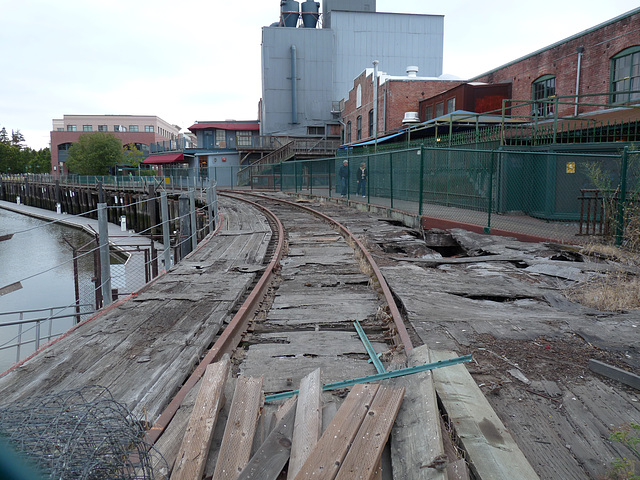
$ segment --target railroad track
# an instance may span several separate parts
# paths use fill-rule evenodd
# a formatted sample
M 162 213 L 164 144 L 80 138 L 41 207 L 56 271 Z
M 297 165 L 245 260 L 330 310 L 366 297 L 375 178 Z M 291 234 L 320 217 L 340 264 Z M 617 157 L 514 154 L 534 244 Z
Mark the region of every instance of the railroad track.
M 403 320 L 391 292 L 372 257 L 360 240 L 335 220 L 305 206 L 281 199 L 254 195 L 223 194 L 229 197 L 249 202 L 264 213 L 273 230 L 263 275 L 254 282 L 253 289 L 245 295 L 244 303 L 198 367 L 149 432 L 146 441 L 159 445 L 167 457 L 171 457 L 176 447 L 175 436 L 170 433 L 171 445 L 162 442 L 161 436 L 189 394 L 193 400 L 193 388 L 203 376 L 208 365 L 221 360 L 225 354 L 232 356 L 234 373 L 244 377 L 261 378 L 261 390 L 267 396 L 296 389 L 308 374 L 320 368 L 322 384 L 342 382 L 379 373 L 381 362 L 376 368 L 367 350 L 367 342 L 388 364 L 406 365 L 405 353 L 413 348 Z M 325 422 L 331 418 L 345 397 L 347 389 L 343 388 L 334 393 L 324 393 L 323 403 L 328 411 Z M 263 420 L 277 409 L 277 405 L 266 404 L 262 416 L 262 431 L 256 432 L 256 437 L 264 438 L 268 432 Z M 217 452 L 214 447 L 206 469 L 213 472 Z M 359 338 L 358 328 L 366 338 L 364 342 Z
M 157 463 L 157 478 L 226 478 L 220 471 L 242 473 L 241 478 L 277 478 L 289 458 L 302 471 L 334 470 L 338 478 L 392 478 L 389 458 L 393 458 L 393 478 L 445 478 L 445 444 L 449 444 L 448 461 L 466 472 L 465 464 L 441 430 L 433 376 L 423 367 L 438 359 L 445 363 L 456 354 L 442 351 L 433 359 L 426 348 L 412 345 L 415 332 L 407 331 L 400 309 L 365 242 L 359 237 L 367 227 L 356 227 L 359 235 L 353 235 L 341 224 L 300 202 L 289 202 L 284 195 L 234 194 L 227 196 L 225 224 L 234 227 L 214 238 L 135 298 L 104 312 L 99 318 L 82 325 L 48 350 L 0 381 L 0 395 L 13 401 L 41 392 L 81 386 L 88 382 L 109 387 L 115 399 L 128 406 L 138 419 L 143 414 L 154 420 L 144 439 L 163 455 L 170 470 Z M 282 430 L 298 421 L 302 400 L 316 420 L 317 437 L 321 431 L 339 437 L 342 429 L 351 431 L 352 438 L 342 438 L 343 452 L 336 454 L 337 442 L 321 443 L 324 454 L 309 456 L 324 464 L 303 465 L 294 432 Z M 514 456 L 497 419 L 484 417 L 485 428 L 491 427 L 492 440 L 503 442 L 497 450 Z M 385 370 L 397 371 L 408 365 L 411 376 L 390 380 L 379 386 L 363 386 Z M 358 450 L 355 437 L 378 439 L 372 450 Z M 392 427 L 391 453 L 382 451 Z M 397 227 L 390 223 L 379 228 L 390 234 Z M 277 469 L 271 477 L 261 470 L 268 466 Z M 289 399 L 298 388 L 298 407 Z M 279 467 L 269 462 L 274 457 L 283 461 Z M 401 237 L 398 242 L 404 248 L 411 242 Z M 258 208 L 265 218 L 251 217 Z M 318 405 L 309 404 L 314 390 Z M 473 461 L 473 452 L 465 452 L 472 465 Z M 196 359 L 199 364 L 187 374 Z M 274 434 L 276 444 L 268 444 Z

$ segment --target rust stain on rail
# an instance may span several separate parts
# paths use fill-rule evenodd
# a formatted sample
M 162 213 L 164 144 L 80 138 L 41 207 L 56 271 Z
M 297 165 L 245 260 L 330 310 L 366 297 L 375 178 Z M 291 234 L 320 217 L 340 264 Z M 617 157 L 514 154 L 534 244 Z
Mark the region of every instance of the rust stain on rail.
M 281 222 L 269 209 L 254 202 L 230 195 L 220 193 L 226 196 L 247 202 L 263 211 L 273 219 L 277 226 L 278 234 L 278 240 L 273 257 L 253 290 L 213 346 L 181 388 L 145 436 L 145 442 L 152 445 L 158 440 L 177 411 L 185 397 L 201 378 L 204 374 L 208 365 L 221 359 L 225 353 L 231 353 L 239 342 L 255 309 L 263 298 L 270 281 L 279 263 L 283 251 L 284 241 L 284 230 Z

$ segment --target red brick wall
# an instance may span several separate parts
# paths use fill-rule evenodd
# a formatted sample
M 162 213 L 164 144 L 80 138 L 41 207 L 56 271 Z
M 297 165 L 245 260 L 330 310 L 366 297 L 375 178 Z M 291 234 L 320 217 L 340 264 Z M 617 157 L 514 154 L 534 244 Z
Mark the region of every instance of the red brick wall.
M 512 82 L 512 99 L 517 100 L 532 100 L 532 83 L 541 76 L 549 74 L 556 76 L 556 96 L 575 96 L 576 79 L 578 58 L 577 47 L 584 47 L 580 76 L 580 94 L 608 93 L 610 89 L 611 58 L 621 51 L 631 46 L 640 45 L 640 13 L 637 13 L 545 50 L 499 69 L 473 79 L 475 81 L 491 83 Z M 581 98 L 580 103 L 608 103 L 608 95 L 601 95 L 590 98 Z M 559 106 L 559 115 L 574 115 L 574 105 Z M 580 106 L 578 113 L 596 110 L 599 107 Z M 563 101 L 572 101 L 570 98 Z M 525 113 L 522 108 L 520 113 Z
M 394 131 L 403 127 L 402 121 L 406 112 L 418 112 L 420 101 L 443 92 L 461 84 L 462 82 L 431 80 L 419 80 L 389 79 L 378 87 L 378 137 L 386 132 Z M 362 140 L 370 139 L 369 132 L 369 111 L 373 109 L 373 92 L 372 73 L 368 71 L 368 77 L 364 71 L 354 82 L 354 88 L 349 92 L 349 96 L 345 103 L 342 119 L 347 130 L 349 120 L 351 124 L 351 143 L 358 141 L 356 133 L 357 127 L 357 117 L 362 116 Z M 362 91 L 362 105 L 356 109 L 357 88 L 360 84 Z M 348 136 L 345 130 L 344 141 L 348 144 Z

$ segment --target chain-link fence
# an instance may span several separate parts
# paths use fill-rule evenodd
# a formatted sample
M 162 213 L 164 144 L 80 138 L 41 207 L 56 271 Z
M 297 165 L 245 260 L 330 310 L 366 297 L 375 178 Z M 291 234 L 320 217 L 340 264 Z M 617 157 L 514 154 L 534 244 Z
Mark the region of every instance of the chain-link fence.
M 412 148 L 355 155 L 345 154 L 329 159 L 289 161 L 261 169 L 259 178 L 266 179 L 254 188 L 267 188 L 332 197 L 338 196 L 400 210 L 423 217 L 454 222 L 488 231 L 510 232 L 557 241 L 576 241 L 580 235 L 596 235 L 613 237 L 619 243 L 632 241 L 632 232 L 637 195 L 640 190 L 640 153 L 625 149 L 615 153 L 599 153 L 597 149 L 576 153 L 564 150 L 537 149 L 524 151 L 511 147 L 496 148 L 491 150 L 418 146 Z M 593 190 L 597 192 L 598 209 L 594 210 Z

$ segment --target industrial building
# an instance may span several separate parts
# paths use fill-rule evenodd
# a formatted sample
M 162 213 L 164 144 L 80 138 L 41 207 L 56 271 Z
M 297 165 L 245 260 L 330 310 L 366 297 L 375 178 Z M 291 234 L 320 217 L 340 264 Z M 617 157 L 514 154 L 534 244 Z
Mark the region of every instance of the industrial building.
M 346 98 L 355 78 L 377 59 L 389 75 L 404 75 L 407 65 L 419 64 L 425 76 L 436 77 L 442 75 L 444 16 L 389 13 L 376 12 L 376 0 L 324 0 L 320 14 L 320 3 L 309 0 L 302 2 L 283 0 L 281 4 L 280 21 L 262 29 L 262 98 L 260 108 L 261 135 L 339 137 L 341 133 L 340 115 L 342 100 Z

